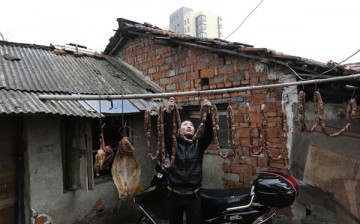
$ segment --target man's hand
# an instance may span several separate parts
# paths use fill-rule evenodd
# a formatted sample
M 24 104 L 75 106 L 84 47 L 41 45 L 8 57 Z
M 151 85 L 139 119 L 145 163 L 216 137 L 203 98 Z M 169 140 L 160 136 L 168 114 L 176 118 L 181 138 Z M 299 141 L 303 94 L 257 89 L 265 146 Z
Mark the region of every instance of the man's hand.
M 175 107 L 176 101 L 174 97 L 170 97 L 168 101 L 168 105 L 166 109 L 168 113 L 169 112 L 170 113 L 174 108 L 175 110 Z
M 203 99 L 203 101 L 201 103 L 202 107 L 203 105 L 207 111 L 207 113 L 210 113 L 212 105 L 210 101 L 207 99 Z

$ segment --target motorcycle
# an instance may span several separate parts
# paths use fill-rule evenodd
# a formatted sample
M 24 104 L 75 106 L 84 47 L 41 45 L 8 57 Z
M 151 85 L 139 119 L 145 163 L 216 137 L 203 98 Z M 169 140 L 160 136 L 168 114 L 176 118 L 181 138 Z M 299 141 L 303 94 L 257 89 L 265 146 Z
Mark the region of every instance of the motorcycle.
M 201 188 L 200 191 L 202 207 L 202 223 L 233 224 L 231 223 L 246 224 L 259 224 L 264 223 L 268 224 L 272 223 L 277 209 L 286 207 L 292 205 L 298 194 L 298 185 L 296 181 L 292 176 L 276 170 L 264 170 L 258 172 L 253 179 L 253 183 L 251 188 L 215 189 L 211 189 Z M 151 182 L 150 186 L 146 188 L 143 192 L 135 196 L 134 200 L 142 211 L 143 215 L 138 221 L 139 224 L 163 224 L 168 223 L 167 203 L 171 203 L 166 200 L 168 193 L 166 177 L 167 173 L 158 163 L 155 168 L 155 174 Z

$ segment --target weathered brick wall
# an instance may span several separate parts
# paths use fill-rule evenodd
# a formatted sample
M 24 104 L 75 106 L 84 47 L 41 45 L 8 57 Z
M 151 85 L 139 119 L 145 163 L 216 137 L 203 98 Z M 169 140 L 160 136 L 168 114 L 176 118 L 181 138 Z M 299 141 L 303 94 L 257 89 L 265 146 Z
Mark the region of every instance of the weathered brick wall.
M 137 38 L 126 43 L 118 53 L 118 57 L 141 71 L 160 86 L 167 92 L 193 91 L 267 84 L 275 83 L 279 80 L 269 80 L 268 75 L 269 70 L 275 73 L 280 71 L 281 67 L 258 69 L 260 62 L 239 57 L 214 53 L 207 50 L 180 45 L 171 47 L 163 44 L 157 44 L 152 40 L 141 38 Z M 286 172 L 287 160 L 277 158 L 281 155 L 287 159 L 286 138 L 283 134 L 282 103 L 282 89 L 264 89 L 244 92 L 238 92 L 229 94 L 207 95 L 208 100 L 225 98 L 226 99 L 244 97 L 247 103 L 231 103 L 234 113 L 235 141 L 237 154 L 235 158 L 225 160 L 222 168 L 224 173 L 224 188 L 235 187 L 251 186 L 252 178 L 256 171 L 263 168 L 276 168 Z M 199 101 L 199 96 L 189 96 L 187 97 L 177 97 L 177 102 Z M 260 151 L 260 155 L 254 156 Z

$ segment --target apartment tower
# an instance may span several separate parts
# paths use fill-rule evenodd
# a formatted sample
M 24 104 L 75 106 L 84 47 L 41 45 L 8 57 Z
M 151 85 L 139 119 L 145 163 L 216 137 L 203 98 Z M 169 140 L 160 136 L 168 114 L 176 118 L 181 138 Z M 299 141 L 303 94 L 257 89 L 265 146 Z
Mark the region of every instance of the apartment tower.
M 185 7 L 181 7 L 181 8 L 172 13 L 169 17 L 169 30 L 175 32 L 189 35 L 200 38 L 222 38 L 222 18 L 212 12 L 204 11 L 203 10 L 196 13 L 194 13 L 192 9 Z

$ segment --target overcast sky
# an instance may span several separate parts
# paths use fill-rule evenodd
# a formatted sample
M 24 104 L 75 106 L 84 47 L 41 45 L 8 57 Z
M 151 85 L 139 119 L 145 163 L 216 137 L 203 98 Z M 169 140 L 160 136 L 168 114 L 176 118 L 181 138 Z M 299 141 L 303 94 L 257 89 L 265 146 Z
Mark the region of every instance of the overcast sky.
M 118 26 L 116 19 L 123 18 L 141 23 L 147 22 L 162 28 L 169 24 L 169 15 L 183 6 L 191 8 L 196 12 L 206 10 L 217 14 L 223 18 L 223 34 L 224 38 L 233 32 L 256 6 L 262 1 L 260 0 L 224 0 L 220 1 L 206 0 L 63 0 L 8 0 L 1 3 L 0 22 L 0 31 L 8 41 L 43 45 L 76 43 L 98 51 L 103 51 L 114 33 Z M 242 26 L 226 40 L 272 49 L 278 52 L 316 60 L 322 62 L 334 61 L 341 62 L 356 52 L 360 49 L 360 0 L 264 0 L 260 6 L 250 15 Z M 360 52 L 345 62 L 346 63 L 360 62 Z

